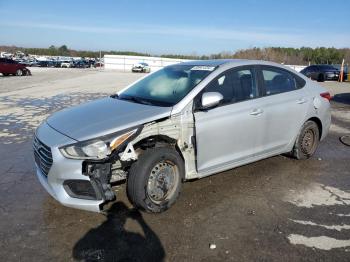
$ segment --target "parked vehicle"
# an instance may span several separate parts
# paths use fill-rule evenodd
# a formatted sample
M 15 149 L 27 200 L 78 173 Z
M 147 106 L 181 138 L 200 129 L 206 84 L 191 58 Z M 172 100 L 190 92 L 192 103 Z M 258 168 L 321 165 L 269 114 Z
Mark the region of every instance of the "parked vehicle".
M 37 63 L 38 61 L 38 66 L 41 67 L 55 67 L 55 63 L 53 61 L 49 60 L 38 60 Z
M 34 141 L 34 152 L 38 179 L 46 190 L 63 205 L 97 212 L 104 209 L 106 203 L 115 199 L 116 195 L 112 188 L 116 182 L 126 181 L 129 200 L 137 207 L 148 212 L 161 212 L 173 205 L 181 190 L 182 182 L 207 176 L 269 157 L 286 153 L 297 159 L 307 159 L 313 155 L 320 141 L 327 136 L 331 121 L 330 106 L 330 94 L 321 86 L 289 68 L 270 62 L 243 60 L 209 60 L 187 62 L 165 67 L 138 81 L 114 95 L 55 113 L 42 123 L 36 131 Z
M 22 76 L 27 75 L 31 75 L 31 74 L 30 70 L 26 68 L 26 66 L 11 59 L 5 58 L 0 58 L 0 73 L 1 73 L 5 76 L 7 76 L 11 74 L 13 75 Z
M 77 68 L 89 68 L 90 66 L 90 64 L 89 63 L 82 60 L 78 60 L 80 61 L 77 61 L 74 63 L 74 67 Z
M 94 65 L 95 68 L 100 67 L 98 68 L 103 67 L 104 67 L 104 63 L 102 62 L 95 62 Z
M 141 62 L 140 63 L 134 64 L 132 67 L 132 72 L 139 72 L 150 73 L 150 67 L 147 63 Z
M 65 68 L 69 68 L 74 67 L 74 63 L 71 61 L 61 61 L 60 63 L 60 67 Z
M 19 62 L 19 63 L 24 65 L 28 67 L 37 66 L 38 64 L 39 63 L 35 60 L 21 60 L 17 62 Z
M 314 80 L 321 82 L 328 80 L 337 80 L 339 79 L 340 71 L 336 68 L 330 65 L 312 65 L 303 69 L 300 73 Z

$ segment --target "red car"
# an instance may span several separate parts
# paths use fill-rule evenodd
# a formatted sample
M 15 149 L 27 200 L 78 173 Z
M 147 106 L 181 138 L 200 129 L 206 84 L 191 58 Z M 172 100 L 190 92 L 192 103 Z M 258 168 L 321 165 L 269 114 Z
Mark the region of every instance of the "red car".
M 30 70 L 27 69 L 25 65 L 18 63 L 18 62 L 11 59 L 4 58 L 0 58 L 0 73 L 1 73 L 5 76 L 7 76 L 11 74 L 14 75 L 20 76 L 27 75 L 31 75 L 31 74 Z

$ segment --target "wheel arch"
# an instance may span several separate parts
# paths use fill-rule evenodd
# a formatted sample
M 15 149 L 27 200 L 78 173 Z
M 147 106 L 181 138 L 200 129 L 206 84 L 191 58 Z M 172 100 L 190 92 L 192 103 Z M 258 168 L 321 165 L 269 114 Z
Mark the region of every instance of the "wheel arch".
M 173 138 L 166 135 L 158 134 L 156 135 L 151 135 L 142 139 L 136 143 L 134 144 L 134 148 L 137 149 L 139 148 L 144 149 L 160 147 L 169 147 L 174 148 L 183 160 L 185 161 L 185 159 L 178 144 L 176 139 Z
M 319 131 L 319 139 L 321 139 L 322 135 L 323 128 L 321 120 L 317 117 L 316 118 L 315 116 L 310 118 L 306 121 L 312 121 L 316 123 L 318 127 Z

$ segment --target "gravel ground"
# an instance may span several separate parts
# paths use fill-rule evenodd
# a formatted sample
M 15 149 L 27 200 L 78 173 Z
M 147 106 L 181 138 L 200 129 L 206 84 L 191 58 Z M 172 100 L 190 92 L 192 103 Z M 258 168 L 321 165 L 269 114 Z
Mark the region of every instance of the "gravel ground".
M 274 157 L 199 180 L 185 183 L 181 197 L 172 209 L 160 215 L 146 214 L 133 210 L 125 195 L 124 185 L 118 187 L 118 200 L 107 215 L 97 214 L 63 207 L 50 197 L 39 184 L 35 176 L 31 145 L 33 131 L 38 124 L 54 111 L 113 93 L 142 76 L 138 74 L 90 69 L 51 69 L 33 68 L 31 77 L 0 77 L 0 197 L 0 256 L 5 261 L 67 261 L 71 260 L 100 261 L 263 261 L 350 261 L 350 148 L 339 142 L 339 137 L 350 132 L 350 83 L 322 82 L 335 98 L 332 104 L 333 122 L 329 136 L 321 143 L 315 156 L 306 161 L 298 161 L 281 156 Z

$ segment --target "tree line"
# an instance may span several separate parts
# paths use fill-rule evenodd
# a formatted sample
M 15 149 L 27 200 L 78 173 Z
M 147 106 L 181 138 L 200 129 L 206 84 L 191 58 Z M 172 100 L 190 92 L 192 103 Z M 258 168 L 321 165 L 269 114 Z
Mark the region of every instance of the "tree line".
M 252 59 L 273 61 L 278 63 L 303 65 L 314 64 L 340 64 L 344 58 L 347 64 L 350 60 L 350 48 L 344 48 L 338 49 L 333 47 L 329 48 L 323 47 L 312 48 L 308 47 L 294 48 L 272 47 L 261 48 L 255 47 L 254 48 L 242 49 L 235 52 L 221 52 L 216 54 L 206 55 L 192 55 L 164 54 L 161 57 L 198 60 L 215 59 L 225 59 L 229 58 L 244 59 Z M 100 51 L 92 51 L 76 50 L 70 49 L 65 45 L 58 47 L 52 45 L 48 48 L 28 48 L 12 46 L 0 46 L 0 50 L 2 51 L 14 53 L 17 51 L 21 51 L 26 54 L 56 56 L 73 56 L 98 58 L 100 55 Z M 106 54 L 119 55 L 150 56 L 150 54 L 130 51 L 101 51 L 102 57 Z
M 321 47 L 315 48 L 306 47 L 296 48 L 269 47 L 265 48 L 261 48 L 253 47 L 255 48 L 244 49 L 233 52 L 223 52 L 206 56 L 198 56 L 194 55 L 190 56 L 178 55 L 164 55 L 164 57 L 187 59 L 229 59 L 227 58 L 236 59 L 251 59 L 273 61 L 279 63 L 295 65 L 324 64 L 340 64 L 344 58 L 347 64 L 350 62 L 350 48 L 341 48 L 343 49 Z

